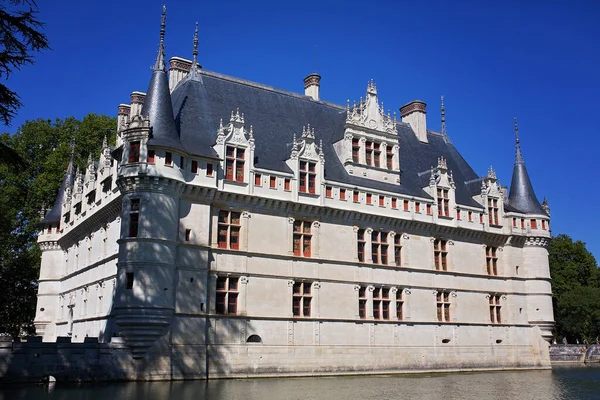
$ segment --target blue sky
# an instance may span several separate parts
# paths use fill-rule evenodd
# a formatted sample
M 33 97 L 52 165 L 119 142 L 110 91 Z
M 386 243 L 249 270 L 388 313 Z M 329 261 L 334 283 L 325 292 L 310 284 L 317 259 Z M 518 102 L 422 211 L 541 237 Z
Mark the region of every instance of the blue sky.
M 317 49 L 316 68 L 322 77 L 321 98 L 338 104 L 364 96 L 368 79 L 374 79 L 386 108 L 396 109 L 415 98 L 428 103 L 428 128 L 439 131 L 439 97 L 444 94 L 447 111 L 447 130 L 452 141 L 481 176 L 492 163 L 503 185 L 509 185 L 514 158 L 513 116 L 518 117 L 525 161 L 539 200 L 547 196 L 551 209 L 553 234 L 565 233 L 586 242 L 596 257 L 600 258 L 598 198 L 600 192 L 592 163 L 600 149 L 600 67 L 600 24 L 600 2 L 588 1 L 384 1 L 356 2 L 350 1 L 167 1 L 167 56 L 191 57 L 194 24 L 198 20 L 200 32 L 199 61 L 206 69 L 302 93 L 304 76 L 314 71 L 314 45 Z M 91 112 L 116 116 L 117 104 L 128 101 L 131 90 L 146 91 L 156 53 L 162 1 L 156 0 L 51 1 L 37 0 L 52 50 L 36 56 L 36 64 L 12 75 L 7 84 L 19 93 L 24 106 L 8 131 L 12 132 L 27 119 L 81 116 Z

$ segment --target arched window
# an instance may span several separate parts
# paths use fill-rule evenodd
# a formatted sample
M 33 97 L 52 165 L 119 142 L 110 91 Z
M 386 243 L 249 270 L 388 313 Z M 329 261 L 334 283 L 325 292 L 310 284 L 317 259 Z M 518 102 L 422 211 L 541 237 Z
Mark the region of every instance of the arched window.
M 247 338 L 246 343 L 262 343 L 262 340 L 260 336 L 255 334 L 251 335 Z

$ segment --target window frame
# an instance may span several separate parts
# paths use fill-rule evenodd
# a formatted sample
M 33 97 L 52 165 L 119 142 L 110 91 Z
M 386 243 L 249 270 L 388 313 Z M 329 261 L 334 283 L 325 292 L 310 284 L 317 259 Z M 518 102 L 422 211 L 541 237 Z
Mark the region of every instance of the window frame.
M 312 311 L 312 281 L 303 281 L 301 282 L 294 282 L 292 290 L 292 314 L 294 318 L 306 318 L 311 317 Z
M 238 310 L 239 288 L 240 283 L 239 280 L 239 276 L 229 276 L 217 275 L 215 286 L 215 314 L 222 315 L 238 315 L 239 309 Z M 219 282 L 223 282 L 222 286 Z M 221 297 L 222 301 L 219 301 Z
M 293 235 L 292 236 L 292 247 L 293 255 L 298 257 L 311 258 L 312 256 L 312 239 L 313 235 L 312 230 L 313 221 L 298 220 L 294 220 L 292 228 Z
M 229 210 L 218 210 L 217 217 L 217 246 L 219 249 L 238 250 L 240 249 L 241 226 L 242 217 L 241 219 L 241 212 Z M 237 223 L 233 222 L 237 220 Z

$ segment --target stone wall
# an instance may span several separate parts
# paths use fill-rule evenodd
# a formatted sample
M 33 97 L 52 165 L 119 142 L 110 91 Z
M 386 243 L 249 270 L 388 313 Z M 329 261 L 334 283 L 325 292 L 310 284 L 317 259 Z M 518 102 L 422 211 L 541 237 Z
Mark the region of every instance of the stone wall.
M 555 344 L 550 347 L 550 359 L 553 364 L 562 363 L 581 363 L 600 362 L 600 345 L 569 344 L 567 345 Z

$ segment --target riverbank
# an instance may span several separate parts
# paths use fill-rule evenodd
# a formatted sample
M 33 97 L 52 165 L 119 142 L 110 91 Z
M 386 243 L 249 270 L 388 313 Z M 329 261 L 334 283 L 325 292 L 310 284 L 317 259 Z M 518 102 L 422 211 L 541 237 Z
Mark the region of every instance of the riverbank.
M 600 363 L 600 345 L 566 344 L 568 345 L 559 344 L 555 344 L 550 346 L 550 360 L 552 364 L 587 363 Z

